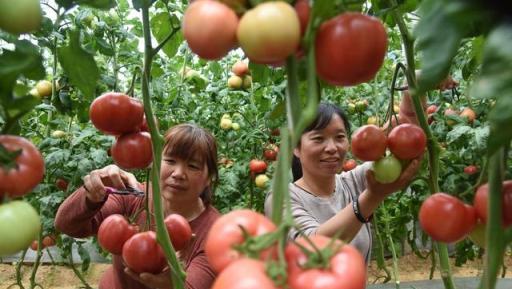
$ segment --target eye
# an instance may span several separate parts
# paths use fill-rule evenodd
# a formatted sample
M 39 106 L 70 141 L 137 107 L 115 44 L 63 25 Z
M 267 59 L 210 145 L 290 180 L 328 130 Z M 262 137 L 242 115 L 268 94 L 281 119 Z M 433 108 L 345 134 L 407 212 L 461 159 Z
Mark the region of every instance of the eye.
M 168 158 L 164 159 L 165 162 L 169 164 L 175 164 L 176 162 L 177 161 L 173 158 Z
M 201 164 L 200 166 L 199 162 L 192 161 L 194 162 L 189 162 L 188 165 L 191 169 L 198 170 L 202 169 L 201 168 Z
M 336 136 L 336 138 L 342 140 L 346 138 L 346 135 L 344 134 L 340 134 Z

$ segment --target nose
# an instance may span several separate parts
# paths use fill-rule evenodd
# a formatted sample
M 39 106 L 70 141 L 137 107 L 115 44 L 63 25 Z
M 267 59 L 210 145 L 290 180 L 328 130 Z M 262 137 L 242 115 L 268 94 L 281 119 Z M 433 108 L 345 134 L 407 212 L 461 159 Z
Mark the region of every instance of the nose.
M 326 144 L 325 151 L 328 152 L 333 153 L 331 152 L 336 152 L 337 150 L 336 144 L 334 140 L 332 139 L 328 139 Z
M 186 168 L 182 163 L 178 162 L 174 167 L 172 172 L 171 175 L 173 178 L 182 179 L 185 177 L 186 173 Z

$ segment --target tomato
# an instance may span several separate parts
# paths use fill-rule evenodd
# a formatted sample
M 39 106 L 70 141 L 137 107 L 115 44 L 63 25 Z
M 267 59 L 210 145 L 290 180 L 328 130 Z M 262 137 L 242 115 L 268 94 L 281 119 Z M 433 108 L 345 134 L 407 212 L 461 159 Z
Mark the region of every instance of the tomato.
M 446 118 L 446 124 L 449 126 L 453 126 L 455 123 L 455 121 L 449 118 L 449 116 L 453 116 L 459 114 L 456 111 L 450 108 L 448 108 L 444 111 L 444 115 Z
M 138 226 L 129 224 L 127 220 L 124 216 L 117 214 L 113 214 L 104 219 L 99 227 L 97 235 L 100 246 L 105 250 L 113 254 L 117 255 L 121 255 L 123 248 L 124 243 L 138 232 Z
M 375 179 L 380 183 L 385 184 L 391 183 L 397 180 L 401 173 L 402 167 L 400 162 L 397 158 L 392 155 L 388 155 L 374 162 L 372 168 L 374 172 Z
M 23 196 L 32 190 L 40 183 L 43 178 L 45 167 L 44 161 L 42 156 L 38 149 L 29 141 L 22 137 L 10 135 L 0 135 L 0 145 L 3 145 L 8 152 L 13 152 L 21 150 L 21 153 L 14 159 L 12 164 L 6 165 L 2 164 L 0 167 L 0 195 L 5 194 L 13 198 Z
M 459 115 L 460 116 L 463 118 L 465 118 L 469 123 L 473 123 L 473 122 L 476 118 L 476 113 L 470 108 L 468 107 L 464 109 L 463 110 Z
M 244 258 L 243 259 L 237 260 L 232 263 L 218 275 L 211 289 L 278 289 L 273 282 L 271 278 L 269 278 L 265 271 L 265 265 L 262 261 Z
M 149 132 L 150 132 L 150 129 L 146 118 L 144 114 L 143 118 L 143 122 L 142 123 L 136 131 Z M 154 118 L 155 124 L 158 130 L 159 124 L 158 120 L 155 116 Z
M 465 237 L 468 233 L 472 231 L 477 221 L 475 209 L 471 206 L 465 204 L 456 197 L 440 192 L 429 196 L 421 205 L 419 213 L 419 222 L 424 231 L 434 240 L 447 243 L 455 242 Z
M 344 162 L 342 167 L 343 171 L 349 171 L 353 169 L 357 166 L 357 162 L 355 160 L 351 159 L 349 159 Z
M 335 246 L 340 246 L 333 254 L 330 258 L 326 267 L 322 266 L 324 264 L 314 264 L 312 268 L 304 268 L 305 263 L 312 261 L 301 249 L 296 243 L 311 251 L 315 251 L 312 246 L 305 238 L 298 238 L 295 243 L 289 242 L 285 249 L 285 256 L 288 266 L 288 284 L 290 289 L 364 289 L 366 284 L 366 264 L 361 254 L 356 248 L 351 245 L 341 245 L 341 242 L 337 240 L 331 245 Z M 332 240 L 330 238 L 320 235 L 309 236 L 310 241 L 319 249 L 326 249 Z
M 507 180 L 502 183 L 502 221 L 505 228 L 512 226 L 512 180 Z M 478 188 L 473 201 L 478 216 L 485 224 L 487 221 L 488 199 L 489 191 L 488 184 L 484 184 Z
M 469 234 L 469 239 L 476 245 L 482 248 L 486 248 L 486 226 L 484 223 L 478 222 L 477 223 L 475 227 Z
M 360 100 L 355 103 L 355 107 L 356 111 L 361 113 L 365 111 L 368 107 L 368 105 L 369 105 L 367 100 Z
M 31 243 L 30 247 L 33 251 L 37 251 L 39 247 L 38 241 L 36 240 L 35 240 Z
M 243 77 L 248 74 L 250 73 L 248 65 L 243 61 L 237 61 L 232 67 L 231 71 L 237 76 L 239 77 Z
M 240 128 L 240 124 L 236 123 L 237 122 L 232 122 L 232 128 L 234 131 L 238 131 Z
M 252 77 L 249 75 L 247 75 L 243 77 L 243 81 L 242 88 L 244 89 L 248 89 L 252 87 Z
M 370 16 L 352 12 L 348 12 L 337 16 L 323 23 L 318 29 L 315 42 L 315 54 L 318 74 L 321 79 L 332 85 L 340 85 L 345 86 L 356 85 L 373 79 L 383 62 L 387 47 L 387 37 L 385 28 L 380 20 Z
M 39 216 L 35 209 L 28 203 L 23 201 L 13 201 L 11 202 L 0 205 L 0 256 L 13 254 L 28 247 L 34 239 L 36 239 L 41 229 L 41 224 Z
M 458 86 L 458 82 L 453 79 L 451 75 L 448 75 L 442 82 L 438 84 L 437 88 L 443 91 L 444 90 L 452 89 Z
M 18 34 L 27 33 L 39 30 L 42 22 L 42 13 L 39 0 L 19 0 L 15 1 L 0 1 L 0 29 L 13 34 Z
M 277 158 L 277 151 L 273 149 L 267 149 L 265 150 L 264 151 L 264 158 L 267 160 L 271 161 L 275 161 Z
M 270 131 L 271 136 L 280 136 L 280 130 L 279 128 L 278 128 L 271 129 L 271 133 Z
M 52 95 L 52 84 L 50 81 L 46 80 L 42 80 L 37 83 L 35 88 L 36 88 L 37 91 L 39 96 L 42 97 L 47 97 Z
M 354 132 L 352 136 L 352 154 L 361 160 L 366 161 L 372 161 L 380 159 L 384 154 L 386 150 L 387 144 L 387 138 L 384 132 L 378 127 L 374 125 L 364 125 Z
M 266 187 L 269 180 L 268 176 L 264 174 L 259 174 L 261 175 L 257 175 L 255 179 L 255 184 L 258 188 L 262 188 L 262 189 Z
M 464 173 L 468 175 L 472 175 L 477 173 L 479 168 L 474 165 L 469 165 L 464 168 Z
M 267 164 L 262 160 L 254 159 L 250 161 L 249 166 L 250 171 L 254 173 L 263 173 L 266 171 L 267 167 Z
M 241 47 L 250 60 L 259 63 L 268 64 L 282 61 L 295 52 L 299 46 L 300 36 L 300 25 L 298 16 L 293 7 L 287 3 L 282 1 L 274 1 L 270 2 L 264 2 L 258 5 L 244 14 L 240 21 L 237 31 L 237 37 Z
M 433 105 L 428 106 L 426 110 L 427 114 L 432 114 L 436 112 L 437 112 L 438 108 L 436 105 L 432 104 Z
M 230 50 L 236 46 L 236 33 L 238 25 L 238 18 L 234 11 L 227 6 L 217 1 L 196 1 L 189 6 L 185 12 L 183 19 L 182 31 L 190 49 L 201 58 L 212 60 L 220 59 L 226 55 Z
M 397 158 L 405 160 L 416 158 L 420 156 L 424 153 L 427 141 L 426 136 L 424 132 L 419 126 L 409 123 L 404 123 L 393 128 L 389 134 L 387 140 L 387 144 L 390 150 Z
M 63 138 L 65 137 L 67 133 L 64 131 L 60 130 L 56 130 L 52 132 L 51 135 L 54 138 Z
M 93 124 L 96 128 L 104 133 L 114 135 L 118 135 L 135 131 L 140 127 L 143 121 L 144 112 L 142 103 L 138 100 L 121 93 L 110 92 L 102 95 L 95 99 L 91 104 L 89 112 L 89 116 Z
M 42 243 L 44 248 L 51 247 L 56 245 L 56 240 L 57 236 L 53 235 L 49 235 L 47 236 L 46 236 L 42 239 Z
M 166 217 L 164 221 L 172 243 L 174 249 L 177 251 L 184 249 L 188 244 L 192 238 L 192 230 L 188 221 L 182 216 L 178 214 L 171 214 Z
M 156 274 L 161 272 L 167 266 L 167 260 L 162 249 L 158 243 L 155 232 L 151 231 L 147 231 L 145 232 L 137 233 L 125 242 L 122 251 L 122 257 L 127 267 L 137 273 L 141 273 L 146 272 Z
M 226 130 L 228 130 L 232 128 L 232 120 L 228 118 L 222 118 L 220 122 L 220 125 L 221 129 Z
M 310 16 L 310 12 L 311 8 L 309 4 L 309 0 L 297 0 L 295 3 L 294 7 L 298 16 L 300 25 L 301 37 L 305 34 L 309 20 Z
M 58 188 L 63 191 L 66 191 L 68 186 L 68 181 L 64 179 L 60 178 L 58 178 L 56 182 L 56 184 L 57 188 Z
M 242 87 L 243 83 L 243 79 L 240 77 L 236 75 L 231 75 L 233 76 L 230 76 L 227 82 L 227 86 L 231 89 L 239 89 Z
M 276 230 L 276 226 L 266 217 L 256 212 L 246 209 L 232 211 L 220 217 L 212 226 L 208 234 L 205 246 L 205 252 L 209 262 L 212 267 L 216 272 L 220 272 L 231 263 L 238 259 L 242 258 L 242 254 L 233 247 L 242 244 L 245 240 L 242 227 L 249 236 L 259 236 Z M 260 253 L 260 258 L 265 258 L 270 257 L 274 250 L 265 250 Z
M 152 151 L 152 146 L 150 134 L 146 132 L 136 132 L 134 133 L 124 134 L 117 138 L 112 147 L 112 158 L 116 164 L 125 169 L 142 169 L 148 167 L 151 163 L 153 158 Z
M 368 116 L 367 123 L 369 125 L 378 125 L 379 120 L 378 119 L 376 116 L 370 116 L 369 118 Z

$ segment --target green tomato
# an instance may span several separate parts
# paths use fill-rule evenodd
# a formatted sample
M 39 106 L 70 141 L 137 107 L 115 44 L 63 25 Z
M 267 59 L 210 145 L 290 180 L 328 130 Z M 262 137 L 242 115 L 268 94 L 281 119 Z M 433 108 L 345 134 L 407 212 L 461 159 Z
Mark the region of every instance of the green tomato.
M 469 238 L 473 243 L 482 248 L 485 248 L 486 244 L 486 225 L 483 223 L 478 222 L 473 231 L 469 234 Z
M 0 0 L 0 29 L 13 34 L 18 34 L 27 33 L 38 30 L 40 28 L 42 21 L 42 14 L 39 0 Z
M 28 247 L 37 237 L 41 229 L 41 224 L 39 216 L 35 209 L 28 203 L 23 201 L 22 201 L 13 201 L 0 206 L 0 256 L 13 254 Z
M 397 180 L 401 173 L 402 167 L 401 163 L 397 158 L 392 155 L 388 155 L 378 160 L 373 163 L 373 168 L 372 168 L 374 172 L 375 178 L 379 183 L 386 184 L 391 183 Z

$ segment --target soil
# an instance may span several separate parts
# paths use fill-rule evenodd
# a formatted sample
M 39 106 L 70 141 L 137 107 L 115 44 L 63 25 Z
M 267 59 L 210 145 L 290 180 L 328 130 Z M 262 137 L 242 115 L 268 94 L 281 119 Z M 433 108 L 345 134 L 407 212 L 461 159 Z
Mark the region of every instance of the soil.
M 41 265 L 37 272 L 35 280 L 45 289 L 70 289 L 83 288 L 83 285 L 70 268 L 62 266 Z M 401 282 L 429 279 L 430 267 L 430 260 L 421 259 L 416 256 L 411 254 L 400 258 L 398 265 L 399 278 Z M 476 277 L 481 276 L 482 272 L 483 264 L 482 260 L 469 261 L 461 267 L 454 266 L 454 260 L 452 260 L 452 272 L 454 277 Z M 0 264 L 0 289 L 8 288 L 11 284 L 15 283 L 15 266 L 8 264 Z M 98 264 L 96 263 L 91 265 L 88 271 L 84 273 L 84 277 L 89 284 L 95 289 L 103 271 L 110 265 L 106 264 Z M 379 269 L 374 261 L 369 265 L 368 278 L 369 284 L 373 284 L 382 283 L 385 275 L 384 271 Z M 29 289 L 30 285 L 31 265 L 23 265 L 22 273 L 23 285 Z M 512 256 L 508 255 L 505 258 L 505 266 L 512 269 Z M 392 272 L 392 259 L 386 261 L 387 268 Z M 439 271 L 437 268 L 434 274 L 434 279 L 440 279 Z M 512 271 L 507 269 L 506 274 L 506 278 L 512 278 Z M 20 288 L 16 286 L 12 288 Z

